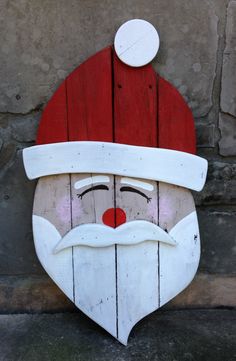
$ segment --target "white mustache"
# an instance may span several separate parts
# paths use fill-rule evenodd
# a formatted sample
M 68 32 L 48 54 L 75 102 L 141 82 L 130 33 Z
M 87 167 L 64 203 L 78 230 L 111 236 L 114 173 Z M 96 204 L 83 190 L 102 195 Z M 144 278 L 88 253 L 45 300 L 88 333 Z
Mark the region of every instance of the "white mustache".
M 113 228 L 105 225 L 93 223 L 80 225 L 74 228 L 63 237 L 54 248 L 54 253 L 57 253 L 62 250 L 74 246 L 104 247 L 115 245 L 132 245 L 147 241 L 159 241 L 173 246 L 177 245 L 176 241 L 166 232 L 158 226 L 150 222 L 142 220 L 137 220 L 125 223 L 116 228 Z

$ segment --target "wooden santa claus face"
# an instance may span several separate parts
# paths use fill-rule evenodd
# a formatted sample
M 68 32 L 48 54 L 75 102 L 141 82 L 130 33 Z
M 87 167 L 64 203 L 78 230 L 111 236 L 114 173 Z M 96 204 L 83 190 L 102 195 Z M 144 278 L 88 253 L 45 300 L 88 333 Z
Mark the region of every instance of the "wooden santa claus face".
M 125 344 L 131 329 L 139 320 L 171 299 L 183 289 L 192 279 L 198 266 L 200 251 L 198 227 L 193 200 L 190 192 L 184 188 L 148 180 L 100 174 L 75 174 L 44 177 L 39 180 L 35 195 L 33 225 L 36 250 L 42 265 L 56 283 L 82 311 Z M 101 246 L 104 239 L 103 232 L 108 227 L 119 229 L 124 224 L 132 225 L 121 233 L 120 243 L 111 233 L 110 245 Z M 150 233 L 148 225 L 158 225 L 176 244 L 162 240 L 150 241 Z M 78 226 L 87 225 L 84 237 L 90 232 L 89 225 L 104 225 L 104 229 L 97 228 L 94 239 L 88 239 L 95 242 L 81 245 L 81 231 Z M 136 219 L 148 222 L 143 229 L 137 229 Z M 79 231 L 68 237 L 73 229 Z
M 61 289 L 81 310 L 121 342 L 126 345 L 131 329 L 140 319 L 157 309 L 173 298 L 189 284 L 197 270 L 200 254 L 200 242 L 197 218 L 193 200 L 190 190 L 201 190 L 206 179 L 207 162 L 194 154 L 196 149 L 193 117 L 182 97 L 170 84 L 155 73 L 151 65 L 145 65 L 147 58 L 140 68 L 140 55 L 144 51 L 132 37 L 125 44 L 127 52 L 123 50 L 122 35 L 115 43 L 118 57 L 111 46 L 90 58 L 69 75 L 53 96 L 44 111 L 40 124 L 36 146 L 24 150 L 23 158 L 27 175 L 30 179 L 39 178 L 35 194 L 33 214 L 33 233 L 37 255 L 44 269 Z M 143 38 L 139 22 L 134 24 L 140 39 L 144 39 L 149 32 L 144 31 Z M 153 39 L 155 31 L 149 29 Z M 156 53 L 148 47 L 147 52 Z M 128 52 L 134 48 L 134 55 Z

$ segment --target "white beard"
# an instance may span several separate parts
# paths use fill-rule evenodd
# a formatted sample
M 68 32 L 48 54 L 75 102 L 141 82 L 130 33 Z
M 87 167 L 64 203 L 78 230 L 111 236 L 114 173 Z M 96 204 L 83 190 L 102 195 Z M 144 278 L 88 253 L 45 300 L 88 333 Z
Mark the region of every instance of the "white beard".
M 198 224 L 196 212 L 192 213 L 185 217 L 172 228 L 169 234 L 177 243 L 176 247 L 160 242 L 148 241 L 130 246 L 112 246 L 101 248 L 93 248 L 86 246 L 81 246 L 70 248 L 65 248 L 55 255 L 54 250 L 62 237 L 52 223 L 40 216 L 33 216 L 33 231 L 36 250 L 40 262 L 49 275 L 68 297 L 88 316 L 105 329 L 122 343 L 126 344 L 130 332 L 134 325 L 142 318 L 166 303 L 188 286 L 195 274 L 198 266 L 200 255 L 200 242 Z

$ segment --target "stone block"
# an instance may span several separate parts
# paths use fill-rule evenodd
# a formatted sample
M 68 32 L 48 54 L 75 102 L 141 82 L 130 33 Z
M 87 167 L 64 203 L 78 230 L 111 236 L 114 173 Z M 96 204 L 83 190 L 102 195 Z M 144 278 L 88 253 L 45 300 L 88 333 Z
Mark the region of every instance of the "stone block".
M 226 36 L 226 46 L 224 52 L 223 60 L 222 79 L 221 104 L 221 108 L 223 112 L 228 113 L 236 117 L 236 91 L 235 93 L 236 85 L 236 34 L 236 1 L 230 1 L 228 6 L 227 13 Z
M 21 150 L 17 150 L 15 146 L 10 163 L 7 164 L 1 174 L 0 195 L 0 227 L 1 231 L 0 244 L 0 274 L 18 274 L 41 273 L 43 272 L 35 253 L 32 237 L 32 229 L 31 225 L 33 198 L 35 184 L 36 183 L 27 179 L 23 168 Z
M 234 0 L 230 0 L 228 5 L 227 12 L 226 34 L 226 42 L 225 53 L 234 52 L 236 51 L 236 1 Z
M 202 272 L 224 274 L 236 274 L 236 239 L 235 235 L 236 223 L 236 211 L 212 211 L 208 209 L 199 209 L 198 213 L 201 241 L 201 250 L 200 271 Z
M 14 144 L 23 143 L 32 143 L 35 141 L 40 117 L 42 112 L 36 111 L 26 115 L 1 114 L 0 115 L 0 133 L 1 145 L 6 144 L 5 145 L 10 143 Z
M 15 116 L 11 114 L 0 114 L 0 135 L 2 142 L 2 149 L 0 153 L 0 227 L 1 231 L 0 244 L 1 251 L 0 254 L 0 274 L 14 274 L 41 273 L 43 272 L 40 266 L 35 253 L 32 237 L 31 223 L 33 199 L 35 184 L 27 179 L 24 171 L 22 159 L 22 148 L 27 144 L 31 145 L 35 139 L 40 112 L 33 112 L 25 116 Z
M 194 192 L 194 198 L 197 205 L 218 205 L 222 204 L 227 205 L 236 205 L 236 166 L 235 162 L 229 163 L 218 161 L 209 161 L 207 180 L 205 186 L 201 192 Z
M 227 114 L 223 114 L 221 113 L 219 117 L 219 126 L 221 134 L 221 137 L 219 143 L 219 151 L 222 156 L 235 156 L 236 154 L 236 118 L 231 116 Z
M 14 121 L 11 122 L 11 129 L 12 139 L 18 142 L 23 143 L 30 143 L 35 141 L 38 127 L 39 121 L 41 115 L 42 114 L 38 112 L 34 112 L 30 114 L 30 115 L 14 117 Z
M 196 127 L 197 143 L 197 147 L 200 148 L 214 148 L 215 144 L 215 125 L 212 124 L 208 125 L 202 124 L 198 124 Z
M 235 93 L 236 85 L 236 54 L 230 54 L 224 54 L 223 62 L 222 77 L 221 103 L 221 110 L 226 113 L 230 114 L 236 117 L 236 91 Z
M 199 2 L 160 0 L 156 2 L 152 0 L 127 0 L 123 1 L 89 0 L 85 2 L 81 0 L 61 1 L 57 3 L 47 0 L 43 3 L 27 0 L 18 1 L 13 3 L 6 0 L 1 0 L 0 31 L 1 36 L 0 55 L 1 66 L 0 73 L 0 112 L 26 113 L 42 104 L 46 103 L 57 87 L 68 74 L 83 61 L 97 51 L 113 43 L 114 36 L 119 26 L 129 19 L 138 18 L 143 18 L 151 22 L 159 30 L 161 42 L 160 51 L 154 63 L 155 68 L 176 86 L 184 96 L 193 110 L 196 116 L 202 116 L 208 113 L 212 105 L 212 92 L 215 75 L 218 38 L 217 25 L 227 0 L 214 0 L 214 6 L 207 0 Z

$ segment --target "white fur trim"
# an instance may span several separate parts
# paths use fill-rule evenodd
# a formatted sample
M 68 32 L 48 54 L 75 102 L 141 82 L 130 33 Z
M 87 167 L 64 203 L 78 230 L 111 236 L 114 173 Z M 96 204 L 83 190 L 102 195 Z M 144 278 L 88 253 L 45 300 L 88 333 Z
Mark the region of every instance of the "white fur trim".
M 23 152 L 23 159 L 26 172 L 29 179 L 34 179 L 43 176 L 70 173 L 87 173 L 110 174 L 161 181 L 199 191 L 203 188 L 206 179 L 207 169 L 207 161 L 200 157 L 187 153 L 173 150 L 149 147 L 133 146 L 129 145 L 105 142 L 75 141 L 41 145 L 25 148 Z

